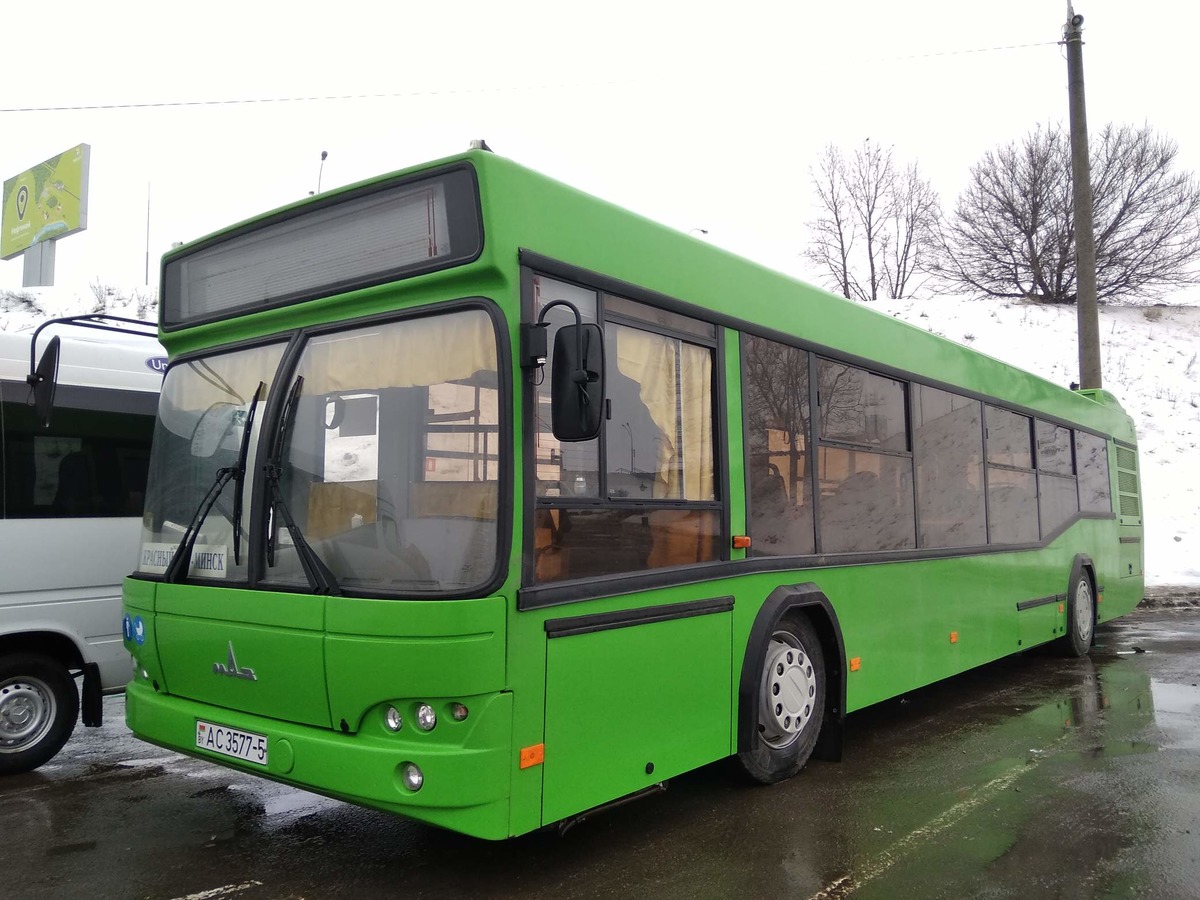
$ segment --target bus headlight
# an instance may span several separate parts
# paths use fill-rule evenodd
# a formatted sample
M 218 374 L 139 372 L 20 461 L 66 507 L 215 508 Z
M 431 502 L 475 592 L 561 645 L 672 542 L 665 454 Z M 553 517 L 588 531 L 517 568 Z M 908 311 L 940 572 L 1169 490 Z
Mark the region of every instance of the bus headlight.
M 469 712 L 467 706 L 459 702 L 456 702 L 451 705 L 451 715 L 454 720 L 460 722 L 467 719 Z
M 427 732 L 432 730 L 437 725 L 437 716 L 432 706 L 426 703 L 422 703 L 417 707 L 416 714 L 417 725 L 422 730 Z
M 385 723 L 388 729 L 393 732 L 398 732 L 402 729 L 403 721 L 400 712 L 393 706 L 389 706 L 386 711 L 385 716 Z
M 410 762 L 402 763 L 402 778 L 404 786 L 409 790 L 413 792 L 419 791 L 423 785 L 424 778 L 423 773 L 419 767 L 414 763 Z

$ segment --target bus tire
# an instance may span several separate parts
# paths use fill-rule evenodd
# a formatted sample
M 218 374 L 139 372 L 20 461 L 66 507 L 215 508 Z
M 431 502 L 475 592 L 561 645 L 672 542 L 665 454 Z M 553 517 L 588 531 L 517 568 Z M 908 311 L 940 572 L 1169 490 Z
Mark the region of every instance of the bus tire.
M 752 717 L 753 735 L 748 746 L 738 754 L 739 763 L 751 779 L 764 784 L 773 784 L 791 777 L 802 768 L 811 756 L 823 723 L 825 708 L 826 674 L 822 649 L 816 631 L 806 616 L 794 613 L 785 616 L 776 624 L 758 666 L 760 674 L 757 696 L 753 708 L 742 713 Z
M 50 657 L 32 652 L 0 658 L 0 777 L 34 770 L 55 756 L 73 733 L 79 710 L 79 696 L 73 680 L 65 667 Z
M 1066 632 L 1059 641 L 1058 648 L 1062 654 L 1071 657 L 1081 657 L 1088 654 L 1094 636 L 1096 613 L 1095 595 L 1088 569 L 1078 566 L 1071 582 L 1068 595 Z

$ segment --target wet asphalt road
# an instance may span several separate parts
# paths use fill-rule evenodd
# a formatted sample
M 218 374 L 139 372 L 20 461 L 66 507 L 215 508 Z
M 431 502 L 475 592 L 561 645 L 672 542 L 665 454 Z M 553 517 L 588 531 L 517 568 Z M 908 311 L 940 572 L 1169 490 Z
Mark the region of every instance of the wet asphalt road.
M 562 835 L 546 831 L 504 843 L 481 842 L 262 781 L 140 743 L 124 729 L 122 697 L 107 698 L 103 729 L 79 729 L 62 755 L 37 772 L 0 781 L 0 898 L 189 898 L 193 900 L 344 897 L 649 898 L 1106 898 L 1111 897 L 1200 898 L 1200 611 L 1142 611 L 1100 629 L 1091 658 L 1077 661 L 1029 653 L 850 716 L 843 763 L 813 763 L 792 782 L 769 788 L 747 786 L 726 763 L 674 780 L 667 792 L 593 817 Z

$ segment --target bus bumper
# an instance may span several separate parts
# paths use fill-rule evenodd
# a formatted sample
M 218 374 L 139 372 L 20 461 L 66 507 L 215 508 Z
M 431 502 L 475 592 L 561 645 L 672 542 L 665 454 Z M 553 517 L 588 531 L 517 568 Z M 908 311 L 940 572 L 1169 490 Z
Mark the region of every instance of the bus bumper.
M 380 716 L 367 716 L 356 733 L 344 733 L 230 710 L 159 693 L 147 682 L 138 678 L 126 691 L 126 721 L 132 732 L 142 740 L 242 771 L 353 803 L 399 814 L 485 839 L 501 839 L 509 836 L 509 801 L 511 773 L 516 766 L 512 748 L 512 694 L 505 692 L 471 698 L 467 720 L 458 723 L 445 714 L 431 732 L 422 732 L 409 720 L 398 733 L 389 732 Z M 199 720 L 267 737 L 267 766 L 250 763 L 196 747 L 197 724 Z M 409 763 L 419 766 L 425 780 L 417 792 L 406 788 L 401 772 Z

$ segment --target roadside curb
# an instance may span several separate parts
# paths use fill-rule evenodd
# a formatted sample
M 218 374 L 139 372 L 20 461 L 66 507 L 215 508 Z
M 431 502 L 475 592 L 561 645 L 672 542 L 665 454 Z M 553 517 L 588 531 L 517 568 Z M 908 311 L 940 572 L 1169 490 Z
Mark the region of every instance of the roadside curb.
M 1200 586 L 1192 585 L 1175 586 L 1163 585 L 1147 586 L 1144 593 L 1144 597 L 1138 606 L 1139 609 L 1181 609 L 1200 608 Z

